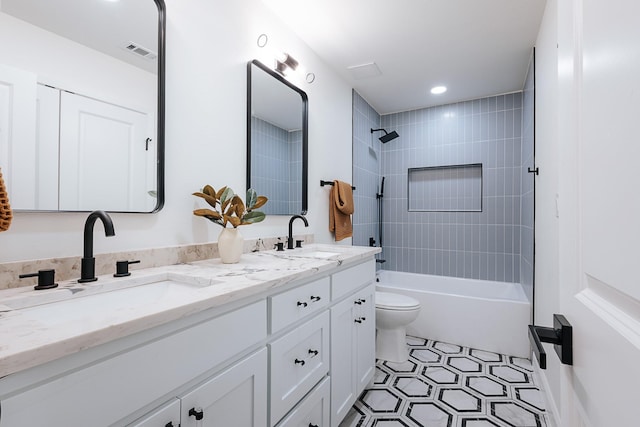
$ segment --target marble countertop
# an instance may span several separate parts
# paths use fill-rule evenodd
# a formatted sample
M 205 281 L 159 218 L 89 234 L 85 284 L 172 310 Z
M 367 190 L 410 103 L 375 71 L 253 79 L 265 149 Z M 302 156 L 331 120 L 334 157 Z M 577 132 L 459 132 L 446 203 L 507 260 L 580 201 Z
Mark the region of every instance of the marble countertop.
M 223 264 L 217 259 L 133 271 L 131 277 L 115 278 L 110 275 L 100 276 L 98 281 L 80 285 L 76 280 L 60 282 L 57 289 L 35 291 L 31 288 L 17 288 L 0 291 L 0 378 L 65 356 L 213 308 L 282 287 L 294 281 L 312 277 L 345 264 L 351 264 L 372 257 L 381 248 L 350 246 L 313 244 L 301 249 L 278 252 L 273 250 L 243 254 L 239 264 Z

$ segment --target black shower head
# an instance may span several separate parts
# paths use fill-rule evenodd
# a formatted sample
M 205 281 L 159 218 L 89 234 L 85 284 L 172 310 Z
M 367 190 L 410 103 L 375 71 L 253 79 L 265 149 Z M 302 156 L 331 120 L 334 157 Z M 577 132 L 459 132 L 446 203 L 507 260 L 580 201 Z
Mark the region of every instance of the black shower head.
M 383 143 L 386 143 L 390 141 L 399 137 L 399 135 L 396 131 L 392 131 L 391 133 L 387 132 L 386 130 L 382 128 L 378 129 L 373 129 L 372 127 L 371 132 L 372 133 L 378 131 L 382 131 L 386 134 L 382 136 L 378 139 Z

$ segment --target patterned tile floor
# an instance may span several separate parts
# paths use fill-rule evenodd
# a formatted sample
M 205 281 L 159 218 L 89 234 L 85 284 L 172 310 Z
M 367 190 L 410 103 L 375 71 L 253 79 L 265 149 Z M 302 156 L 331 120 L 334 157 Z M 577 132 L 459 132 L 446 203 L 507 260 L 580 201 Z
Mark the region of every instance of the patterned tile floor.
M 540 427 L 549 425 L 542 393 L 534 383 L 531 362 L 527 360 L 420 338 L 408 337 L 410 360 L 402 364 L 378 361 L 373 382 L 359 398 L 339 427 L 455 427 L 481 427 L 488 426 L 511 427 Z

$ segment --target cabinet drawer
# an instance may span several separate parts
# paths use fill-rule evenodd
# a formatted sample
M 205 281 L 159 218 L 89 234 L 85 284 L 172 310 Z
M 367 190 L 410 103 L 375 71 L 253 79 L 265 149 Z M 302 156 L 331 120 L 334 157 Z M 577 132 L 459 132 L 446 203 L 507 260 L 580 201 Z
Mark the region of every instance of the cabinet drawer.
M 274 425 L 328 373 L 329 365 L 329 311 L 324 313 L 310 320 L 284 336 L 270 344 L 271 359 L 271 382 L 270 386 L 271 406 L 271 425 Z
M 271 332 L 274 333 L 295 322 L 313 313 L 315 313 L 329 304 L 329 285 L 330 281 L 329 277 L 325 277 L 274 296 L 270 297 L 271 311 Z
M 373 282 L 375 278 L 375 261 L 371 260 L 348 269 L 339 272 L 332 275 L 331 284 L 331 288 L 332 300 L 336 300 L 350 293 L 369 282 Z
M 277 427 L 306 427 L 310 426 L 325 427 L 329 427 L 330 415 L 329 401 L 330 393 L 330 379 L 328 376 L 319 384 L 312 391 L 300 404 L 279 423 Z

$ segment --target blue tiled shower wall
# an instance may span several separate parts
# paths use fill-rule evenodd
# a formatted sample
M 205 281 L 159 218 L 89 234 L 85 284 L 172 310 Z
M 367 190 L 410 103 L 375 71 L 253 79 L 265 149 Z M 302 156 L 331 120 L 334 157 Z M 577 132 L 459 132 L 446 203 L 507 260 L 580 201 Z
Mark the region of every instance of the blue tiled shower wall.
M 353 186 L 357 187 L 354 192 L 353 237 L 353 245 L 368 246 L 370 236 L 379 242 L 378 230 L 377 207 L 376 195 L 379 191 L 380 181 L 380 166 L 381 144 L 378 139 L 379 133 L 371 135 L 371 128 L 376 129 L 380 127 L 380 116 L 357 92 L 353 91 Z
M 269 201 L 261 210 L 268 214 L 287 214 L 300 213 L 301 207 L 301 183 L 300 179 L 302 166 L 302 134 L 300 130 L 288 131 L 256 117 L 252 117 L 252 141 L 260 141 L 252 145 L 252 179 L 251 186 L 261 195 L 269 196 Z
M 523 168 L 522 151 L 522 126 L 523 96 L 521 92 L 490 97 L 448 105 L 379 116 L 364 99 L 354 92 L 354 141 L 353 145 L 355 198 L 354 229 L 354 244 L 367 245 L 369 236 L 377 236 L 377 214 L 375 194 L 379 189 L 381 177 L 386 177 L 383 201 L 383 268 L 390 270 L 510 282 L 521 282 L 521 216 Z M 483 175 L 482 192 L 482 212 L 408 212 L 408 168 L 459 165 L 481 163 Z M 397 131 L 400 137 L 384 145 L 378 140 L 379 134 L 370 135 L 370 127 Z

